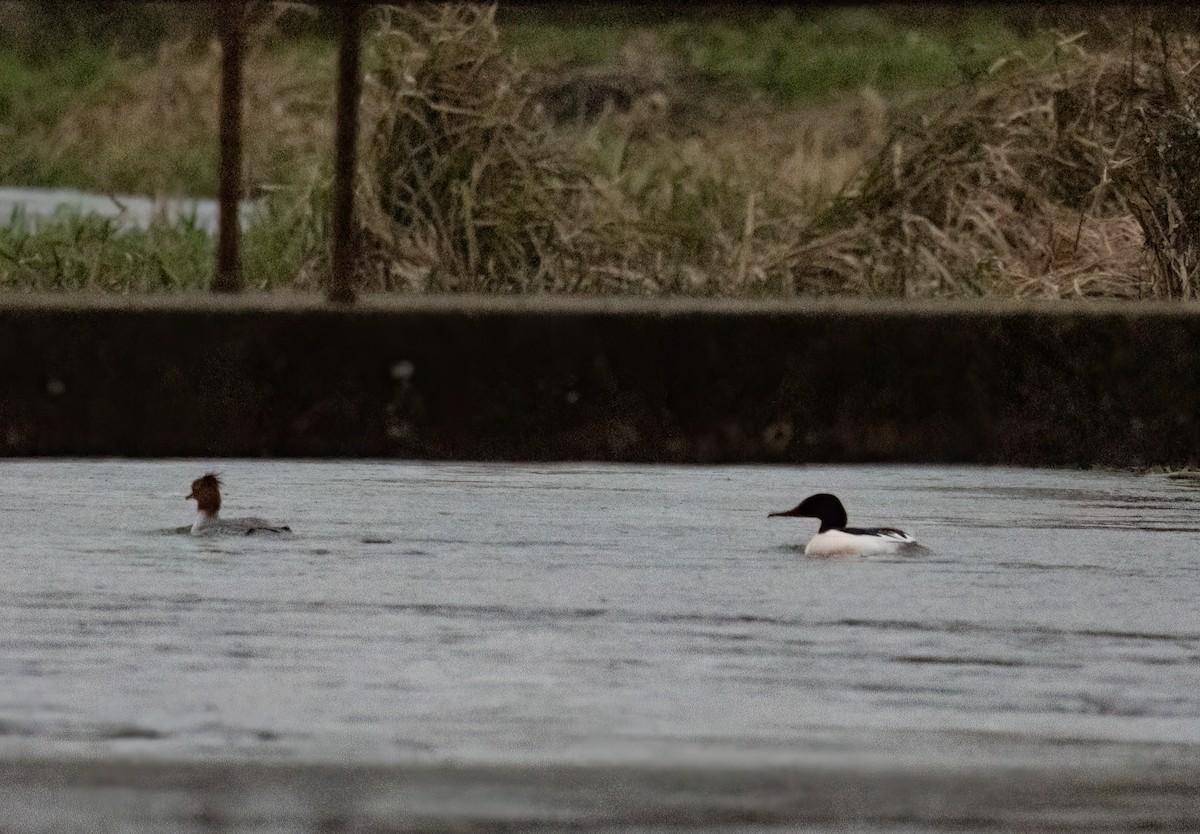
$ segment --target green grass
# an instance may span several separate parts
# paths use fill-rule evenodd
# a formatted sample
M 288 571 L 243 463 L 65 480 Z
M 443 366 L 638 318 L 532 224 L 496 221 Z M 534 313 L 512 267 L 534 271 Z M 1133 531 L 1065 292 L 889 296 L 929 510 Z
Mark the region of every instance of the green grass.
M 536 68 L 566 63 L 596 64 L 618 62 L 623 47 L 638 33 L 651 36 L 665 53 L 736 95 L 764 95 L 784 104 L 818 101 L 868 85 L 888 96 L 899 96 L 949 85 L 977 76 L 1000 58 L 1020 50 L 1035 58 L 1048 54 L 1054 43 L 1046 33 L 1024 38 L 996 12 L 979 11 L 933 24 L 898 20 L 896 15 L 863 8 L 822 10 L 802 15 L 787 9 L 766 15 L 745 14 L 731 20 L 685 19 L 646 25 L 619 24 L 600 26 L 589 23 L 568 24 L 522 20 L 503 28 L 504 38 L 518 54 Z
M 565 63 L 596 64 L 611 62 L 618 58 L 622 48 L 634 30 L 628 25 L 599 25 L 588 23 L 571 26 L 523 21 L 500 28 L 504 42 L 532 67 L 549 67 Z
M 147 292 L 205 288 L 210 283 L 213 266 L 213 244 L 206 232 L 189 223 L 159 224 L 145 230 L 124 228 L 111 219 L 63 211 L 51 220 L 37 223 L 31 228 L 18 216 L 0 230 L 0 290 L 91 290 L 109 292 Z
M 900 27 L 877 12 L 851 9 L 831 11 L 812 19 L 802 19 L 786 10 L 755 26 L 736 29 L 720 27 L 707 29 L 692 23 L 675 24 L 664 34 L 669 45 L 686 55 L 690 65 L 740 92 L 761 91 L 783 102 L 818 99 L 866 85 L 892 96 L 949 85 L 977 75 L 1002 56 L 1025 47 L 1043 55 L 1051 44 L 1025 41 L 994 18 L 974 14 L 953 30 Z
M 61 117 L 68 108 L 94 102 L 110 90 L 128 72 L 128 61 L 96 48 L 82 48 L 50 62 L 36 61 L 17 52 L 0 50 L 0 116 L 13 127 L 15 122 L 24 126 L 43 125 Z
M 0 226 L 0 291 L 64 290 L 121 293 L 173 292 L 208 289 L 215 270 L 215 237 L 189 220 L 157 221 L 143 230 L 100 216 L 64 209 L 51 218 L 29 219 L 17 213 Z M 328 196 L 326 188 L 315 186 L 306 192 L 280 192 L 267 198 L 241 238 L 243 278 L 246 289 L 263 290 L 281 287 L 317 289 L 328 268 Z
M 71 110 L 96 104 L 115 89 L 131 69 L 128 61 L 94 48 L 82 48 L 76 52 L 59 56 L 57 60 L 42 63 L 14 51 L 0 51 L 0 183 L 45 186 L 96 187 L 96 159 L 91 147 L 64 148 L 52 138 L 55 127 Z M 120 186 L 114 182 L 100 187 L 114 190 Z

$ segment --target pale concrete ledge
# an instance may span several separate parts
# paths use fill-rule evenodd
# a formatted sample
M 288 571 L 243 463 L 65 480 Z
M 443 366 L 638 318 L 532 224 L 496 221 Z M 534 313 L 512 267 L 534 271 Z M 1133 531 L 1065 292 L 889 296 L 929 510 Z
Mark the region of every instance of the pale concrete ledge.
M 1120 834 L 1131 831 L 1194 832 L 1200 824 L 1200 802 L 1194 766 L 1150 767 L 1136 774 L 1103 766 L 1061 769 L 1038 763 L 1021 766 L 848 766 L 460 765 L 402 765 L 140 761 L 111 757 L 89 761 L 80 759 L 0 761 L 0 799 L 5 809 L 5 831 L 20 834 L 50 831 L 193 832 L 483 832 L 558 831 L 643 834 L 670 832 L 743 832 L 819 830 L 964 832 L 973 831 Z
M 471 459 L 588 459 L 644 461 L 912 461 L 1115 466 L 1188 463 L 1200 448 L 1200 306 L 1160 303 L 919 302 L 898 300 L 732 301 L 533 297 L 368 297 L 352 307 L 331 307 L 315 297 L 276 294 L 267 297 L 14 295 L 0 297 L 0 455 L 400 456 Z

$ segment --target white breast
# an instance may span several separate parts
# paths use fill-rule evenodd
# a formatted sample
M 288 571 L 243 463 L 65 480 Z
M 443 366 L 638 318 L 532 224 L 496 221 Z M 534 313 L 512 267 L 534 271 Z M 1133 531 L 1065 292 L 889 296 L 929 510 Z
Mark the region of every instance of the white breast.
M 868 534 L 850 533 L 840 530 L 828 530 L 812 537 L 805 547 L 805 554 L 812 556 L 849 556 L 895 554 L 908 546 L 914 545 L 916 541 L 906 534 L 898 531 L 873 533 Z

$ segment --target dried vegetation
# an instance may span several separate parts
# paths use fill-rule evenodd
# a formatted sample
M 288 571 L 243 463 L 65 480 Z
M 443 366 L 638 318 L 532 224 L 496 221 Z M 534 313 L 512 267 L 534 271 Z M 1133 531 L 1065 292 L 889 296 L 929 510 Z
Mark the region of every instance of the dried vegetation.
M 869 141 L 882 139 L 883 104 L 875 97 L 800 114 L 726 100 L 720 113 L 699 103 L 717 98 L 645 41 L 631 42 L 618 66 L 590 72 L 533 75 L 502 48 L 490 8 L 474 5 L 443 5 L 385 10 L 381 31 L 373 38 L 375 70 L 368 78 L 366 114 L 369 139 L 362 191 L 366 287 L 375 289 L 719 294 L 778 291 L 793 241 L 802 235 L 810 207 L 836 191 L 873 151 Z
M 1200 52 L 1195 27 L 1165 27 L 1144 14 L 1109 28 L 1125 34 L 1093 52 L 1082 35 L 1063 36 L 1053 57 L 1037 61 L 1015 54 L 929 101 L 885 101 L 868 89 L 831 103 L 792 106 L 730 93 L 685 66 L 649 34 L 631 39 L 612 66 L 526 68 L 502 42 L 492 7 L 479 4 L 413 4 L 378 9 L 367 42 L 359 198 L 363 290 L 408 292 L 537 292 L 772 296 L 823 295 L 1194 298 L 1200 289 Z M 252 185 L 270 186 L 266 212 L 246 239 L 247 272 L 258 285 L 315 288 L 328 266 L 327 205 L 333 56 L 316 70 L 295 51 L 272 49 L 273 19 L 258 17 L 247 67 L 247 175 Z M 139 161 L 158 154 L 213 178 L 218 53 L 215 46 L 174 41 L 146 66 L 65 115 L 54 130 L 58 148 L 88 147 L 117 181 L 156 191 Z M 36 285 L 39 240 L 21 238 L 25 259 L 0 280 Z M 159 273 L 128 287 L 170 285 Z
M 174 192 L 183 182 L 193 194 L 216 194 L 218 111 L 221 57 L 218 41 L 177 34 L 163 39 L 154 53 L 112 59 L 116 67 L 100 85 L 94 85 L 44 131 L 39 143 L 72 170 L 75 185 L 93 190 L 157 194 Z M 248 6 L 244 92 L 245 175 L 251 188 L 269 187 L 295 179 L 296 169 L 313 169 L 328 159 L 332 134 L 331 113 L 333 74 L 332 58 L 316 63 L 298 50 L 277 49 L 277 18 L 283 13 L 279 7 L 258 3 Z M 38 130 L 39 125 L 29 124 L 24 128 Z
M 795 279 L 800 286 L 899 295 L 976 294 L 1043 297 L 1092 296 L 1192 298 L 1195 294 L 1196 244 L 1200 205 L 1195 201 L 1200 145 L 1200 120 L 1195 116 L 1197 40 L 1189 35 L 1168 35 L 1142 26 L 1127 49 L 1090 55 L 1067 40 L 1055 65 L 1003 68 L 951 105 L 902 124 L 859 184 L 813 224 L 810 249 L 825 252 L 827 267 L 815 270 L 799 265 Z
M 372 150 L 366 192 L 371 283 L 381 288 L 761 295 L 859 294 L 904 296 L 1131 297 L 1191 298 L 1200 286 L 1200 122 L 1196 106 L 1198 43 L 1191 33 L 1169 33 L 1142 23 L 1124 45 L 1092 54 L 1065 37 L 1052 60 L 1036 64 L 1016 56 L 933 103 L 893 114 L 869 91 L 840 106 L 793 113 L 741 101 L 697 115 L 695 84 L 643 43 L 627 49 L 623 65 L 565 81 L 530 76 L 500 50 L 489 10 L 476 6 L 438 6 L 435 11 L 392 11 L 380 42 L 393 64 L 374 79 Z

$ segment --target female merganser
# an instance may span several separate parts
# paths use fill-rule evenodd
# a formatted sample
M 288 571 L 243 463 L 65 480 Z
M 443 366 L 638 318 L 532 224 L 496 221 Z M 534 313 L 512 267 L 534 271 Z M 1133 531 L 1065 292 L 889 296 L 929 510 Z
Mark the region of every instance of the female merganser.
M 832 494 L 822 493 L 808 497 L 790 511 L 770 513 L 768 517 L 810 517 L 819 519 L 821 523 L 818 533 L 811 538 L 805 548 L 805 554 L 813 556 L 874 555 L 891 554 L 924 549 L 908 534 L 893 528 L 847 528 L 847 514 L 840 500 Z
M 191 535 L 204 535 L 216 533 L 230 533 L 244 535 L 259 533 L 291 533 L 290 527 L 282 525 L 275 525 L 261 518 L 219 519 L 221 500 L 219 489 L 221 482 L 216 474 L 209 473 L 191 482 L 191 493 L 185 498 L 197 500 L 198 516 L 190 529 Z

